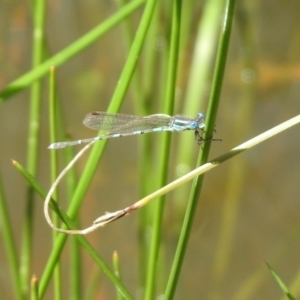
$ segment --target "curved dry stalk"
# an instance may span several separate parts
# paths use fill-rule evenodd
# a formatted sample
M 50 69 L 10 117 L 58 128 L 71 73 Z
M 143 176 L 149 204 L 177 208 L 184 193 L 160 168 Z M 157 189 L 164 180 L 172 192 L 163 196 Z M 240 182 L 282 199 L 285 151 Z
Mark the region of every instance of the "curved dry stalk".
M 92 141 L 81 150 L 79 152 L 74 158 L 60 174 L 52 185 L 46 197 L 44 204 L 44 215 L 48 224 L 53 229 L 59 232 L 69 234 L 85 234 L 94 230 L 100 226 L 98 226 L 92 230 L 88 230 L 86 233 L 86 230 L 74 230 L 62 229 L 55 226 L 52 221 L 49 214 L 49 203 L 51 199 L 51 197 L 54 191 L 58 184 L 65 175 L 67 172 L 83 154 L 95 141 Z
M 121 210 L 114 212 L 107 212 L 103 215 L 95 220 L 92 226 L 82 230 L 68 230 L 57 228 L 51 221 L 48 211 L 48 205 L 54 190 L 58 183 L 70 168 L 78 159 L 94 142 L 94 141 L 83 148 L 62 172 L 58 177 L 50 189 L 45 201 L 44 208 L 44 214 L 49 225 L 55 230 L 62 233 L 73 234 L 86 234 L 93 231 L 99 227 L 102 227 L 109 223 L 129 214 L 145 205 L 151 201 L 165 194 L 179 186 L 208 171 L 223 162 L 244 151 L 253 147 L 287 129 L 299 123 L 300 123 L 300 115 L 299 115 L 261 134 L 238 146 L 226 153 L 197 168 L 160 189 L 129 206 Z

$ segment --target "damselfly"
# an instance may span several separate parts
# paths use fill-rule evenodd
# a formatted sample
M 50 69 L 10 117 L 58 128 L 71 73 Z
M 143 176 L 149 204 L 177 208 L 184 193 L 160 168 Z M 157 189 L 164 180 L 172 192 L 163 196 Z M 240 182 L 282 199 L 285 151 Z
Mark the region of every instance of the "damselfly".
M 78 140 L 74 141 L 60 142 L 52 144 L 47 148 L 52 149 L 57 149 L 100 140 L 125 136 L 134 135 L 153 132 L 168 131 L 172 132 L 176 131 L 195 130 L 195 139 L 199 145 L 202 141 L 202 134 L 205 126 L 204 113 L 198 113 L 196 118 L 192 118 L 180 115 L 171 116 L 163 114 L 156 114 L 142 117 L 133 115 L 94 111 L 86 115 L 82 123 L 87 127 L 99 131 L 106 131 L 105 134 L 92 138 Z

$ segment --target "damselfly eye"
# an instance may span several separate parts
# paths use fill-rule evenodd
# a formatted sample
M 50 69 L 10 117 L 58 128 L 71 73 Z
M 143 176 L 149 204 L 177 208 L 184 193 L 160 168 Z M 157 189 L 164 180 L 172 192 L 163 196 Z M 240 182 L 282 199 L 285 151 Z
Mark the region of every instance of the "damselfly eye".
M 204 122 L 205 117 L 204 113 L 198 113 L 197 115 L 200 120 L 201 118 Z

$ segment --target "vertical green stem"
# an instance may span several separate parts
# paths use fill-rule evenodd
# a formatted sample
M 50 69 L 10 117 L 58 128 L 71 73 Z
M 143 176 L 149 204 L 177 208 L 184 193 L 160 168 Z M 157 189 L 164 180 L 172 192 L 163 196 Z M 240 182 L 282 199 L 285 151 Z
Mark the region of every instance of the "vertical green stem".
M 71 239 L 70 254 L 70 259 L 69 263 L 73 268 L 69 271 L 70 279 L 70 299 L 77 300 L 83 299 L 82 298 L 82 259 L 80 250 L 81 246 L 78 241 L 76 237 L 72 236 L 69 238 Z M 76 188 L 77 178 L 75 169 L 71 168 L 66 176 L 67 194 L 67 199 L 71 199 L 74 192 Z M 74 152 L 74 148 L 68 147 L 65 154 L 65 164 L 68 164 L 72 160 L 75 155 Z M 79 226 L 79 217 L 76 217 L 75 223 Z
M 175 0 L 173 6 L 172 23 L 171 42 L 168 71 L 168 76 L 166 94 L 166 99 L 164 111 L 165 113 L 172 114 L 173 112 L 176 81 L 177 73 L 180 38 L 181 7 L 181 0 Z M 149 257 L 147 282 L 145 299 L 149 300 L 154 299 L 155 287 L 155 280 L 157 272 L 157 264 L 160 244 L 162 219 L 163 215 L 165 197 L 161 197 L 156 203 L 153 226 L 153 232 Z M 170 134 L 166 134 L 163 140 L 161 149 L 162 151 L 161 164 L 162 168 L 160 173 L 159 181 L 159 185 L 162 186 L 166 183 L 168 168 L 168 161 L 170 146 L 170 142 L 171 138 Z
M 34 176 L 37 174 L 38 150 L 39 124 L 41 93 L 41 83 L 37 81 L 32 84 L 31 93 L 28 140 L 27 151 L 27 167 L 29 172 Z M 26 206 L 25 222 L 23 228 L 23 237 L 21 255 L 21 263 L 20 270 L 22 285 L 22 289 L 26 295 L 28 291 L 29 275 L 29 269 L 31 257 L 32 230 L 33 212 L 33 201 L 34 193 L 32 188 L 28 186 Z M 42 0 L 38 0 L 34 2 L 33 10 L 34 14 L 33 49 L 33 60 L 32 67 L 33 69 L 42 63 L 43 44 L 44 32 L 43 33 L 45 9 L 45 2 Z
M 114 251 L 112 259 L 113 264 L 114 272 L 117 277 L 121 279 L 120 266 L 120 262 L 118 253 L 115 251 Z M 117 300 L 124 300 L 124 298 L 123 296 L 117 288 L 116 291 Z
M 219 297 L 221 293 L 220 288 L 221 284 L 226 276 L 230 272 L 232 255 L 234 246 L 234 242 L 236 231 L 238 227 L 240 207 L 245 186 L 247 185 L 246 180 L 247 176 L 246 165 L 244 155 L 236 158 L 235 162 L 229 166 L 226 187 L 224 191 L 222 204 L 223 208 L 220 216 L 219 233 L 216 243 L 214 261 L 212 272 L 211 283 L 214 288 L 211 298 Z M 256 62 L 255 51 L 256 47 L 255 40 L 255 27 L 251 18 L 250 9 L 249 4 L 244 5 L 247 7 L 240 6 L 235 18 L 242 45 L 241 52 L 243 67 L 244 71 L 246 69 L 256 70 Z M 240 99 L 235 108 L 236 112 L 235 117 L 235 121 L 238 125 L 232 135 L 232 140 L 240 140 L 251 127 L 252 120 L 256 104 L 255 81 L 243 81 L 240 93 Z
M 57 114 L 56 103 L 56 93 L 55 74 L 55 70 L 53 66 L 50 71 L 50 99 L 49 104 L 50 126 L 50 139 L 51 143 L 57 140 L 56 127 Z M 62 297 L 61 293 L 62 289 L 61 282 L 61 270 L 60 265 L 58 260 L 55 268 L 54 277 L 54 289 L 55 299 L 58 300 Z M 57 168 L 57 151 L 50 151 L 51 159 L 51 181 L 54 182 L 58 175 Z M 57 214 L 53 213 L 53 222 L 58 226 L 59 219 Z M 53 245 L 58 235 L 58 232 L 53 232 Z M 57 191 L 54 191 L 53 196 L 54 199 L 57 199 Z
M 30 300 L 36 300 L 40 299 L 38 297 L 38 289 L 39 283 L 38 285 L 38 280 L 35 275 L 31 278 L 31 293 L 30 293 L 31 295 Z

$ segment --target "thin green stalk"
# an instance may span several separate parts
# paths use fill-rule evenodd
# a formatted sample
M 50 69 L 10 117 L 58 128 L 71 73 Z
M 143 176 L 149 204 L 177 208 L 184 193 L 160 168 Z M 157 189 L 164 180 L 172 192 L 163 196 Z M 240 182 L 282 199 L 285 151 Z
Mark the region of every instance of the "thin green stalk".
M 114 251 L 112 259 L 114 270 L 115 275 L 121 280 L 120 266 L 120 262 L 118 253 L 115 251 Z M 119 291 L 118 289 L 116 292 L 117 298 L 117 300 L 122 300 L 124 299 L 122 295 Z
M 57 113 L 56 104 L 56 90 L 55 73 L 55 69 L 53 66 L 50 70 L 50 79 L 49 86 L 50 94 L 49 98 L 50 98 L 49 104 L 50 126 L 50 139 L 51 143 L 57 140 L 57 136 L 56 131 L 57 133 L 56 124 L 57 116 L 56 111 Z M 54 272 L 54 296 L 56 300 L 62 299 L 62 286 L 61 284 L 62 282 L 61 267 L 58 259 Z M 51 151 L 50 155 L 51 161 L 51 182 L 54 182 L 58 175 L 58 170 L 57 151 Z M 58 225 L 59 219 L 57 215 L 53 212 L 53 223 Z M 53 232 L 53 242 L 54 244 L 58 234 L 59 233 Z M 54 199 L 57 199 L 58 193 L 57 191 L 54 191 L 53 196 Z
M 3 238 L 3 242 L 6 252 L 8 265 L 10 269 L 12 281 L 13 290 L 15 295 L 15 299 L 21 300 L 26 298 L 22 291 L 21 286 L 21 280 L 19 274 L 19 269 L 18 271 L 19 264 L 17 255 L 16 246 L 13 239 L 13 233 L 10 220 L 9 219 L 9 213 L 6 204 L 5 197 L 3 191 L 1 181 L 0 183 L 0 221 L 1 233 Z
M 211 294 L 212 299 L 218 298 L 222 292 L 220 290 L 221 283 L 230 269 L 236 231 L 238 227 L 240 203 L 242 199 L 242 194 L 247 184 L 246 179 L 247 167 L 245 163 L 245 156 L 240 156 L 235 163 L 229 165 L 227 180 L 225 184 L 226 188 L 223 194 L 222 212 L 220 216 L 220 222 L 217 240 L 215 249 L 214 264 L 213 262 L 211 283 L 214 288 Z M 235 107 L 236 111 L 235 122 L 239 125 L 232 134 L 232 140 L 239 140 L 247 131 L 251 126 L 254 110 L 256 105 L 255 80 L 250 80 L 245 82 L 241 85 L 240 100 Z M 241 49 L 243 62 L 243 70 L 247 69 L 256 70 L 255 61 L 255 52 L 254 19 L 251 23 L 251 18 L 248 12 L 249 7 L 244 7 L 240 6 L 235 18 L 242 42 L 243 48 Z
M 34 275 L 31 279 L 31 288 L 30 299 L 33 300 L 39 300 L 38 295 L 38 280 L 36 276 Z
M 181 12 L 181 0 L 176 0 L 173 5 L 172 20 L 171 42 L 170 51 L 166 97 L 164 113 L 172 114 L 173 112 L 175 93 L 177 70 L 179 51 Z M 164 207 L 165 197 L 161 197 L 156 203 L 154 213 L 153 232 L 149 257 L 148 272 L 146 290 L 145 299 L 149 300 L 154 298 L 155 290 L 155 282 L 157 271 L 157 265 L 161 235 L 161 227 Z M 159 177 L 159 185 L 162 186 L 166 184 L 168 169 L 168 161 L 170 150 L 170 145 L 171 135 L 167 133 L 163 139 L 161 148 L 162 152 L 162 162 L 161 164 L 162 168 Z
M 66 62 L 70 59 L 75 56 L 79 53 L 84 50 L 95 42 L 102 36 L 111 30 L 114 26 L 118 25 L 121 21 L 142 5 L 146 0 L 136 0 L 131 2 L 125 6 L 120 10 L 112 16 L 79 39 L 73 43 L 65 49 L 61 51 L 37 67 L 23 75 L 14 81 L 6 87 L 0 92 L 0 103 L 9 97 L 17 93 L 26 88 L 36 80 L 43 76 L 47 74 L 52 65 L 57 67 Z
M 285 294 L 288 299 L 292 300 L 296 300 L 296 299 L 292 294 L 287 286 L 283 281 L 282 279 L 276 271 L 272 268 L 270 264 L 265 261 L 266 264 L 274 278 L 284 294 Z
M 50 142 L 52 143 L 56 141 L 57 139 L 57 133 L 56 122 L 57 118 L 56 97 L 56 92 L 55 73 L 55 69 L 53 66 L 50 70 L 50 80 L 49 84 L 50 88 L 49 87 L 50 92 L 49 99 L 49 112 L 50 120 L 49 124 L 50 130 Z M 50 178 L 51 178 L 51 182 L 54 182 L 58 175 L 58 166 L 57 155 L 57 151 L 51 151 L 50 154 L 51 173 Z M 55 190 L 52 197 L 57 198 L 58 193 Z
M 29 127 L 27 151 L 27 167 L 30 173 L 35 176 L 37 172 L 38 158 L 39 123 L 41 96 L 41 82 L 37 81 L 31 87 L 30 111 L 29 120 Z M 33 189 L 29 186 L 27 192 L 27 197 L 25 207 L 25 218 L 23 228 L 20 267 L 20 272 L 22 284 L 22 288 L 25 294 L 28 294 L 30 278 L 30 274 L 32 238 L 32 231 L 34 216 L 33 217 L 34 195 Z M 34 69 L 41 64 L 42 60 L 44 37 L 45 7 L 45 1 L 41 0 L 42 1 L 36 1 L 33 10 L 34 21 L 33 38 L 33 58 L 32 69 Z
M 212 136 L 219 102 L 223 78 L 224 74 L 229 43 L 232 23 L 234 12 L 235 0 L 228 0 L 226 4 L 226 8 L 223 26 L 221 33 L 214 78 L 213 81 L 212 92 L 209 104 L 206 131 L 203 138 L 207 139 Z M 170 275 L 165 294 L 165 299 L 173 299 L 178 281 L 186 250 L 196 210 L 204 176 L 201 176 L 196 178 L 193 182 L 191 191 L 183 224 Z M 201 165 L 207 161 L 210 145 L 210 143 L 205 143 L 203 147 L 203 151 L 198 158 L 197 164 Z
M 206 130 L 204 134 L 204 140 L 212 137 L 214 130 L 216 117 L 217 113 L 217 109 L 219 104 L 224 74 L 225 72 L 226 62 L 229 45 L 231 32 L 231 28 L 234 15 L 235 0 L 227 0 L 226 2 L 224 19 L 220 39 L 217 56 L 216 64 L 212 86 L 212 91 L 207 112 L 207 123 Z M 207 143 L 208 147 L 211 143 Z
M 82 260 L 80 253 L 80 245 L 76 237 L 71 236 L 70 259 L 70 265 L 72 265 L 72 270 L 70 270 L 70 299 L 77 300 L 82 299 Z M 74 192 L 76 188 L 77 178 L 75 168 L 71 168 L 66 176 L 67 194 L 67 199 L 71 199 Z M 66 165 L 73 159 L 74 155 L 74 148 L 69 146 L 66 150 L 65 157 L 64 161 Z M 79 218 L 78 216 L 74 222 L 79 227 Z
M 120 291 L 126 299 L 133 299 L 129 292 L 119 279 L 115 276 L 113 272 L 90 243 L 86 239 L 83 235 L 77 235 L 76 237 L 79 242 L 83 247 L 90 255 L 112 283 L 117 286 Z M 57 238 L 53 247 L 42 277 L 40 281 L 39 298 L 42 299 L 45 293 L 47 288 L 55 266 L 68 236 L 64 234 L 59 234 Z M 30 173 L 19 164 L 15 160 L 13 163 L 16 168 L 27 181 L 44 200 L 47 193 L 40 185 Z M 51 200 L 49 206 L 59 215 L 61 220 L 70 228 L 75 229 L 75 225 L 68 215 L 61 210 L 60 209 L 55 200 Z
M 152 114 L 155 103 L 156 103 L 155 99 L 160 98 L 159 92 L 155 94 L 156 89 L 155 84 L 155 75 L 159 53 L 158 51 L 153 51 L 155 41 L 158 35 L 159 23 L 158 13 L 159 9 L 159 5 L 156 5 L 147 37 L 143 54 L 143 63 L 142 82 L 143 90 L 142 97 L 138 100 L 142 99 L 144 108 L 145 115 Z M 149 238 L 149 226 L 152 219 L 152 207 L 148 207 L 140 211 L 138 218 L 138 243 L 139 251 L 138 249 L 139 256 L 138 260 L 139 270 L 139 286 L 143 288 L 142 292 L 143 294 L 146 283 L 147 269 L 147 261 L 145 258 L 149 257 L 149 247 L 150 243 Z M 150 135 L 146 135 L 141 139 L 139 139 L 139 149 L 141 154 L 138 161 L 139 187 L 139 195 L 141 199 L 157 186 L 150 180 L 143 180 L 146 178 L 151 178 L 151 174 L 153 174 L 153 156 L 152 158 L 153 148 L 152 138 Z
M 70 265 L 72 265 L 72 268 L 69 273 L 70 275 L 70 299 L 77 300 L 83 299 L 82 298 L 82 266 L 82 259 L 80 253 L 80 245 L 78 241 L 74 236 L 70 237 L 71 241 L 70 258 Z M 76 225 L 78 225 L 78 222 L 75 222 Z

